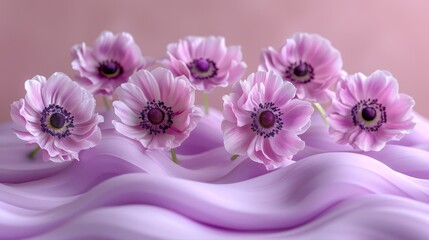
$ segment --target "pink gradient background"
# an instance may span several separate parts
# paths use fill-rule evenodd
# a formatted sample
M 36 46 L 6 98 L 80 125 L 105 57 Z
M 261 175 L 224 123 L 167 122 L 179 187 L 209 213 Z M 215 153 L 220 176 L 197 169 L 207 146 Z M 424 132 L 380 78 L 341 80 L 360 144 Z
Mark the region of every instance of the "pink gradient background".
M 412 95 L 417 102 L 416 109 L 425 116 L 429 116 L 429 108 L 425 107 L 428 97 L 426 91 L 429 87 L 427 74 L 429 54 L 429 30 L 426 29 L 429 22 L 429 2 L 424 0 L 404 1 L 377 0 L 351 1 L 336 0 L 316 1 L 305 0 L 297 1 L 274 0 L 270 1 L 252 0 L 229 1 L 225 0 L 215 1 L 189 0 L 185 1 L 112 1 L 64 1 L 24 1 L 0 0 L 0 71 L 1 75 L 0 102 L 0 122 L 9 121 L 10 103 L 24 96 L 24 81 L 38 74 L 48 76 L 57 71 L 73 74 L 70 65 L 70 49 L 72 45 L 83 42 L 91 45 L 102 30 L 110 30 L 116 33 L 126 31 L 131 33 L 142 50 L 143 54 L 157 58 L 164 57 L 167 44 L 187 35 L 224 35 L 230 45 L 241 45 L 248 68 L 246 75 L 256 70 L 261 49 L 268 46 L 279 47 L 287 37 L 298 31 L 317 33 L 329 39 L 342 54 L 345 70 L 351 73 L 359 71 L 368 74 L 377 69 L 390 70 L 400 83 L 400 91 Z M 217 89 L 210 96 L 210 104 L 220 109 L 222 105 L 221 96 L 228 93 L 229 89 Z

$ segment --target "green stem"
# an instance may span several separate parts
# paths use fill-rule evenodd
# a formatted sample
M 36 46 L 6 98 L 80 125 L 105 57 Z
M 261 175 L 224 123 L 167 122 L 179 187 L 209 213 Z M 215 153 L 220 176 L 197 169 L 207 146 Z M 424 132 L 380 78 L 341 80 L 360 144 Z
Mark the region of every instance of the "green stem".
M 230 160 L 233 161 L 239 157 L 240 156 L 236 154 L 232 156 L 231 156 Z
M 202 92 L 202 99 L 204 107 L 205 113 L 207 116 L 209 113 L 209 103 L 208 94 L 204 92 Z
M 318 111 L 325 123 L 325 124 L 329 125 L 329 124 L 326 113 L 324 109 L 319 103 L 315 102 L 316 103 L 312 103 L 313 107 Z
M 29 152 L 27 156 L 28 156 L 28 158 L 33 160 L 35 157 L 35 156 L 40 150 L 41 149 L 40 146 L 35 147 L 31 152 Z
M 107 96 L 103 96 L 102 99 L 103 97 L 103 102 L 107 111 L 109 111 L 111 109 L 111 105 L 109 100 Z
M 178 161 L 176 153 L 174 148 L 171 148 L 170 153 L 171 153 L 172 161 L 177 164 L 179 165 L 179 161 Z

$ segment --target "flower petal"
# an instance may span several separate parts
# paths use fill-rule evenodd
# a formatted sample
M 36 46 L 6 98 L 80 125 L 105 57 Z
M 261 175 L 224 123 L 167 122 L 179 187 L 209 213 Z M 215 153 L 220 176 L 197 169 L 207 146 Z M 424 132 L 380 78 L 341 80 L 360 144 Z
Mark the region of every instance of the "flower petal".
M 123 123 L 129 126 L 138 126 L 140 122 L 139 119 L 140 116 L 135 112 L 128 107 L 124 102 L 120 101 L 116 101 L 112 103 L 114 104 L 113 105 L 115 113 L 120 119 Z
M 42 76 L 35 76 L 34 78 L 26 81 L 25 84 L 25 89 L 27 93 L 26 92 L 25 99 L 26 103 L 31 106 L 34 110 L 38 112 L 42 112 L 44 108 L 45 104 L 43 100 L 42 87 L 43 89 L 46 83 L 46 79 Z

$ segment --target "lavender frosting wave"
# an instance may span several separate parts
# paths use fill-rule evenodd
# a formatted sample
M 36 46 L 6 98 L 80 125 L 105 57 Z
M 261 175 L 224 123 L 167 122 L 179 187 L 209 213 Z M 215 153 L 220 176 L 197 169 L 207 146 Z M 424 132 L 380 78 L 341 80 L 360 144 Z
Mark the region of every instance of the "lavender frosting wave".
M 307 147 L 294 157 L 295 162 L 271 172 L 267 172 L 264 166 L 242 157 L 230 162 L 230 155 L 224 150 L 220 123 L 223 116 L 214 109 L 210 109 L 211 115 L 203 118 L 188 140 L 177 151 L 181 166 L 172 162 L 168 152 L 143 150 L 141 145 L 116 133 L 110 123 L 114 116 L 106 112 L 102 129 L 103 139 L 97 147 L 81 152 L 80 162 L 60 163 L 47 163 L 40 159 L 28 160 L 25 155 L 34 146 L 27 146 L 13 135 L 10 124 L 0 125 L 0 239 L 188 239 L 387 239 L 428 239 L 429 209 L 429 135 L 429 123 L 418 115 L 415 131 L 398 142 L 391 143 L 379 152 L 362 153 L 354 150 L 350 147 L 336 144 L 328 136 L 327 127 L 317 115 L 313 115 L 312 126 L 302 137 Z

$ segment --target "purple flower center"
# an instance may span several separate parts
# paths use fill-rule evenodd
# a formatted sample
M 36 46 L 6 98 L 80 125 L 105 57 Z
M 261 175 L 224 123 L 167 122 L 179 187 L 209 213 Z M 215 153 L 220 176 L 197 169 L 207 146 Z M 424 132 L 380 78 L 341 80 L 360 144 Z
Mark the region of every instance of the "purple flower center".
M 117 62 L 112 60 L 108 60 L 101 62 L 98 68 L 99 75 L 102 77 L 104 77 L 110 79 L 114 79 L 118 77 L 123 73 L 123 69 L 121 65 Z
M 66 110 L 62 107 L 55 104 L 51 104 L 43 110 L 41 116 L 40 120 L 41 124 L 41 129 L 42 131 L 60 139 L 65 137 L 71 135 L 71 131 L 74 127 L 74 117 Z
M 268 110 L 267 111 L 263 111 L 259 116 L 259 122 L 262 127 L 267 128 L 272 128 L 270 127 L 274 126 L 276 118 L 274 113 Z
M 300 77 L 302 77 L 308 74 L 308 68 L 307 64 L 302 64 L 303 63 L 299 64 L 299 65 L 295 67 L 293 72 L 295 76 Z
M 140 126 L 144 129 L 149 130 L 150 135 L 154 134 L 154 135 L 167 132 L 165 131 L 170 128 L 173 123 L 173 116 L 174 114 L 171 107 L 166 106 L 163 101 L 156 101 L 154 100 L 150 102 L 148 101 L 146 107 L 142 111 L 139 118 L 141 119 Z
M 66 121 L 66 117 L 62 114 L 60 112 L 56 112 L 52 114 L 49 121 L 51 126 L 58 129 L 62 128 L 65 125 Z
M 193 78 L 200 80 L 202 80 L 212 78 L 216 76 L 218 70 L 215 63 L 211 60 L 210 59 L 198 58 L 200 59 L 195 59 L 191 62 L 187 64 L 187 66 Z
M 387 120 L 386 108 L 382 104 L 378 103 L 378 99 L 367 99 L 359 101 L 352 109 L 351 114 L 354 125 L 359 127 L 363 130 L 370 132 L 371 131 L 377 131 Z
M 208 60 L 206 59 L 199 59 L 197 60 L 196 60 L 195 64 L 197 69 L 202 72 L 207 72 L 209 70 L 210 66 L 210 64 Z
M 251 117 L 253 120 L 251 125 L 251 129 L 258 135 L 267 138 L 275 136 L 281 130 L 283 126 L 283 122 L 281 117 L 282 113 L 278 107 L 277 108 L 273 102 L 269 102 L 264 104 L 260 103 L 257 107 L 254 108 L 252 114 L 251 112 Z
M 375 109 L 373 108 L 375 107 L 366 107 L 362 109 L 362 118 L 366 121 L 371 121 L 375 119 L 377 115 L 376 115 L 377 113 Z
M 149 121 L 153 124 L 157 125 L 161 123 L 164 119 L 165 115 L 163 111 L 161 109 L 157 108 L 153 108 L 148 112 L 147 116 Z
M 299 61 L 300 62 L 296 62 L 289 65 L 285 73 L 284 78 L 287 80 L 298 83 L 307 83 L 314 79 L 314 72 L 312 66 L 305 62 Z

